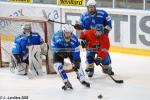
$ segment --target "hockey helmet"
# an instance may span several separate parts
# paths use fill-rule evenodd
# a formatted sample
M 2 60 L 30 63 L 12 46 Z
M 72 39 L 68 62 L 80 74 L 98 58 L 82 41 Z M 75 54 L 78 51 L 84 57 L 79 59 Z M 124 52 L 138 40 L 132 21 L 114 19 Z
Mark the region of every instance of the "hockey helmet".
M 73 32 L 73 28 L 72 25 L 68 24 L 64 24 L 66 25 L 63 25 L 62 29 L 64 32 L 68 32 L 72 33 Z
M 96 6 L 96 1 L 94 0 L 88 0 L 87 5 L 88 6 Z
M 94 16 L 96 13 L 96 1 L 94 0 L 89 0 L 87 3 L 87 9 L 90 14 L 90 15 Z
M 66 42 L 69 42 L 70 41 L 73 30 L 73 29 L 72 25 L 68 24 L 65 24 L 62 28 L 64 36 Z
M 22 27 L 22 29 L 30 30 L 31 28 L 31 24 L 24 24 L 20 27 Z

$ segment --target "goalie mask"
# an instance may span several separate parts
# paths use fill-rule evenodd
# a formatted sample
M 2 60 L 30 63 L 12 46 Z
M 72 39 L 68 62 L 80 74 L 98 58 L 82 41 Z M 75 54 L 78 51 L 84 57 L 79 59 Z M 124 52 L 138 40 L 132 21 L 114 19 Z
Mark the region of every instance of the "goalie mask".
M 27 37 L 28 35 L 29 37 L 31 30 L 31 24 L 24 24 L 20 27 L 22 27 L 23 31 Z

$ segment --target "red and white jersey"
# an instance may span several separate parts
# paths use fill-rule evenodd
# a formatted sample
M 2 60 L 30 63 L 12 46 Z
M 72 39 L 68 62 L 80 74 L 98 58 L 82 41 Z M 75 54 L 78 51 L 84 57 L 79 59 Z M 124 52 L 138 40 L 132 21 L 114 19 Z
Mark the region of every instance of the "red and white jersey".
M 102 36 L 97 37 L 96 34 L 96 30 L 92 29 L 90 30 L 88 30 L 81 32 L 80 37 L 80 39 L 85 39 L 87 42 L 87 49 L 97 49 L 97 55 L 102 58 L 102 61 L 108 53 L 108 51 L 110 47 L 110 43 L 108 35 L 104 34 L 100 35 Z

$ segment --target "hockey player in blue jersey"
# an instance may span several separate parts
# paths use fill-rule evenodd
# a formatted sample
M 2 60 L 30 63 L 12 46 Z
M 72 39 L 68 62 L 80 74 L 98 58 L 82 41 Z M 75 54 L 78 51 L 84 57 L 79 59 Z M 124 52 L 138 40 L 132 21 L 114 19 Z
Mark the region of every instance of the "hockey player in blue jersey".
M 63 80 L 64 84 L 65 85 L 61 88 L 65 90 L 68 89 L 73 89 L 73 88 L 70 82 L 69 81 L 69 80 L 65 71 L 63 68 L 64 60 L 65 58 L 69 58 L 72 64 L 73 68 L 73 69 L 77 75 L 77 80 L 78 78 L 81 83 L 81 84 L 87 87 L 90 87 L 90 84 L 87 82 L 85 80 L 84 74 L 81 67 L 80 51 L 79 46 L 80 44 L 77 38 L 73 33 L 73 27 L 71 25 L 67 24 L 66 23 L 63 27 L 63 29 L 53 34 L 55 35 L 52 36 L 51 43 L 51 47 L 53 51 L 53 58 L 54 68 L 56 71 L 61 77 Z
M 85 30 L 96 29 L 94 30 L 100 29 L 102 29 L 98 31 L 102 34 L 106 34 L 108 37 L 108 35 L 112 28 L 112 25 L 111 18 L 107 12 L 103 10 L 100 10 L 96 9 L 96 1 L 94 0 L 89 0 L 87 3 L 87 11 L 83 14 L 81 15 L 80 19 L 80 23 L 76 24 L 75 24 L 74 28 L 78 30 Z M 88 59 L 87 59 L 88 65 L 87 63 L 87 67 L 85 71 L 87 72 L 89 77 L 92 77 L 94 72 L 94 65 L 93 61 L 91 61 Z M 106 61 L 103 62 L 109 62 L 107 63 L 101 63 L 105 66 L 105 70 L 103 67 L 103 72 L 105 73 L 109 73 L 109 70 L 112 70 L 111 63 L 111 59 L 109 54 L 105 59 Z M 86 47 L 86 44 L 88 44 L 86 40 L 82 39 L 81 38 L 81 43 L 82 47 Z M 87 54 L 85 55 L 90 56 L 86 58 L 90 58 L 91 58 L 91 55 L 92 51 L 87 50 Z M 97 60 L 95 57 L 95 60 L 100 62 L 100 60 Z M 112 73 L 111 75 L 113 75 Z
M 87 3 L 87 11 L 83 14 L 81 15 L 80 19 L 80 23 L 75 24 L 74 28 L 78 30 L 84 30 L 84 29 L 86 30 L 97 27 L 102 27 L 104 28 L 104 32 L 105 34 L 109 34 L 109 32 L 112 28 L 112 25 L 111 18 L 107 12 L 103 10 L 97 10 L 96 7 L 96 1 L 94 0 L 89 0 Z
M 29 63 L 28 58 L 28 46 L 33 45 L 39 45 L 43 43 L 43 40 L 39 34 L 35 32 L 32 32 L 31 28 L 31 24 L 26 24 L 22 25 L 23 32 L 17 35 L 14 40 L 12 51 L 13 57 L 14 57 L 16 61 L 16 65 L 18 72 L 18 74 L 22 74 L 26 75 L 27 73 L 27 67 Z

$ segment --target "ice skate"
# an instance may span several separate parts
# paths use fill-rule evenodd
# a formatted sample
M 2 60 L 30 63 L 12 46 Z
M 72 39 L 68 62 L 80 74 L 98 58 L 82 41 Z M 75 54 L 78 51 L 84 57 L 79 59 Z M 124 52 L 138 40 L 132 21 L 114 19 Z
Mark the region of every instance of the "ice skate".
M 83 81 L 80 83 L 86 87 L 90 88 L 90 83 L 85 81 Z
M 85 71 L 89 78 L 93 77 L 94 72 L 94 68 L 86 68 Z
M 64 90 L 71 89 L 72 91 L 73 88 L 70 82 L 68 81 L 64 83 L 66 85 L 62 86 L 63 91 Z
M 103 73 L 111 75 L 114 75 L 114 71 L 113 73 L 112 68 L 110 65 L 104 65 L 105 68 L 103 69 Z

